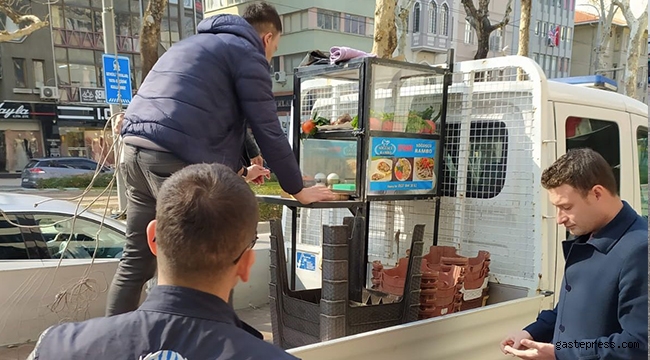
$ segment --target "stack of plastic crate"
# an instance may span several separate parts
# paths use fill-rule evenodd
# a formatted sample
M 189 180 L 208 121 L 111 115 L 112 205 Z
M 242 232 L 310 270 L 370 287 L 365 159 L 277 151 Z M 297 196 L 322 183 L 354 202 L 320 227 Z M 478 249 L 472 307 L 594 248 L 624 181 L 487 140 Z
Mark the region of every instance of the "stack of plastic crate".
M 485 306 L 488 296 L 488 281 L 490 258 L 490 253 L 487 251 L 480 250 L 477 256 L 470 258 L 458 255 L 455 248 L 451 246 L 431 246 L 429 253 L 423 256 L 431 268 L 432 265 L 454 265 L 464 267 L 464 283 L 460 291 L 462 295 L 460 310 L 465 310 Z
M 423 281 L 421 285 L 420 306 L 419 319 L 424 319 L 453 313 L 459 311 L 461 307 L 462 290 L 465 277 L 465 270 L 464 266 L 440 264 L 431 264 L 423 258 L 422 263 L 423 280 L 425 275 L 436 280 L 428 284 Z
M 422 276 L 420 284 L 420 300 L 419 319 L 424 319 L 456 312 L 460 310 L 465 267 L 456 265 L 430 264 L 423 257 L 421 265 Z M 395 295 L 402 295 L 408 267 L 408 257 L 398 259 L 397 267 L 386 268 L 378 261 L 373 261 L 372 279 L 373 287 L 379 291 Z

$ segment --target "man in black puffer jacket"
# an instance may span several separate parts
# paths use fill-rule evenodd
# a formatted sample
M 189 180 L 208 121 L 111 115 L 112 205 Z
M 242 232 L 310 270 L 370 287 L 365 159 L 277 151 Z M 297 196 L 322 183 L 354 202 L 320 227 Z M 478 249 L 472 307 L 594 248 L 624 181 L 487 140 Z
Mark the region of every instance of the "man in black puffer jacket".
M 270 169 L 275 173 L 282 188 L 303 204 L 334 199 L 333 193 L 323 186 L 303 188 L 302 175 L 290 145 L 280 126 L 269 71 L 269 62 L 277 48 L 282 28 L 280 17 L 271 5 L 263 2 L 250 5 L 242 16 L 224 14 L 204 19 L 198 26 L 198 33 L 173 45 L 157 62 L 148 74 L 125 114 L 121 131 L 124 141 L 124 160 L 120 167 L 125 176 L 127 192 L 127 242 L 108 294 L 106 315 L 111 316 L 135 310 L 138 306 L 143 284 L 155 275 L 156 261 L 148 249 L 145 231 L 147 225 L 155 216 L 157 192 L 164 180 L 173 173 L 190 164 L 205 163 L 219 163 L 227 166 L 251 182 L 268 174 L 268 170 L 258 165 L 242 166 L 245 132 L 249 125 Z

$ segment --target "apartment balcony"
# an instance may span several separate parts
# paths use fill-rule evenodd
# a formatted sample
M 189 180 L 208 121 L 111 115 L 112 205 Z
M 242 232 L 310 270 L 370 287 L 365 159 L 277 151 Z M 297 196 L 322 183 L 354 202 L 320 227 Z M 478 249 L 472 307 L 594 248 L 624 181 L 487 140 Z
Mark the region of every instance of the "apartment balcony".
M 437 34 L 430 33 L 424 32 L 420 32 L 416 33 L 410 33 L 411 41 L 411 51 L 425 51 L 437 53 L 446 53 L 451 46 L 452 45 L 450 37 Z

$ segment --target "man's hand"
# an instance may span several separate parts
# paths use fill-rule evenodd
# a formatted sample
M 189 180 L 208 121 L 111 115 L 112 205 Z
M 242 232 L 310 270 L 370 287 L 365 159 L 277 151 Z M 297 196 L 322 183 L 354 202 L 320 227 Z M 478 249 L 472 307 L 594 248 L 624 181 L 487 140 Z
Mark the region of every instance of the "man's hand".
M 315 202 L 326 201 L 332 201 L 336 199 L 336 195 L 328 188 L 322 185 L 316 185 L 308 188 L 304 188 L 298 193 L 292 196 L 302 204 L 310 204 Z
M 555 360 L 555 350 L 553 344 L 547 343 L 536 342 L 532 340 L 528 339 L 521 339 L 521 346 L 526 350 L 516 349 L 507 344 L 504 349 L 507 354 L 511 354 L 521 359 L 530 360 Z
M 258 165 L 252 165 L 247 168 L 248 172 L 245 178 L 246 182 L 253 182 L 259 185 L 264 183 L 264 176 L 268 179 L 270 178 L 270 170 Z
M 515 349 L 520 350 L 522 349 L 521 341 L 525 339 L 532 340 L 532 336 L 527 331 L 523 330 L 516 333 L 511 334 L 504 339 L 500 344 L 501 350 L 504 354 L 509 354 L 505 349 L 506 346 L 508 346 Z
M 264 160 L 262 156 L 260 155 L 259 155 L 251 159 L 250 160 L 252 165 L 256 165 L 263 166 L 264 164 Z

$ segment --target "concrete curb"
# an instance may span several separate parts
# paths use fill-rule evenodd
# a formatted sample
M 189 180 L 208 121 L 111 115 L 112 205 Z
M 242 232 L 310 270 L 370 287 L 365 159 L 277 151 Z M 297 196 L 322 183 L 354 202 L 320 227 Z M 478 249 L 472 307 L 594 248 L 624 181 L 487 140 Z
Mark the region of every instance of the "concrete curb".
M 262 222 L 259 222 L 257 228 L 258 234 L 269 233 L 270 233 L 270 222 L 266 221 Z

